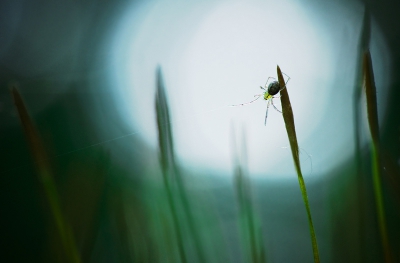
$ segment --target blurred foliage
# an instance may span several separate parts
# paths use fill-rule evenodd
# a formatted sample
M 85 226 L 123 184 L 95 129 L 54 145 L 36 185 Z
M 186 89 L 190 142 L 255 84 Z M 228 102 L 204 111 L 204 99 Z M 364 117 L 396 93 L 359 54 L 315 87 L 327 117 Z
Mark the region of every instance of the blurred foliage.
M 235 165 L 234 176 L 234 183 L 236 192 L 239 211 L 239 224 L 238 224 L 241 235 L 241 245 L 244 250 L 243 253 L 245 256 L 243 262 L 261 263 L 267 263 L 267 258 L 265 246 L 261 229 L 262 229 L 260 222 L 259 216 L 256 214 L 254 205 L 252 199 L 251 182 L 246 170 L 247 156 L 247 152 L 245 144 L 244 134 L 243 136 L 243 140 L 240 151 L 240 155 L 238 154 L 238 150 L 234 147 L 234 161 Z M 233 141 L 233 146 L 237 144 Z M 231 137 L 235 138 L 234 133 Z
M 74 60 L 79 71 L 66 81 L 42 78 L 36 80 L 25 78 L 6 68 L 1 71 L 1 87 L 8 86 L 9 79 L 22 79 L 23 87 L 33 85 L 49 95 L 56 85 L 66 85 L 67 92 L 51 94 L 52 102 L 42 111 L 40 105 L 45 99 L 42 94 L 24 93 L 20 96 L 16 89 L 11 90 L 16 106 L 15 112 L 10 110 L 12 102 L 8 95 L 1 91 L 1 171 L 0 198 L 2 213 L 0 220 L 1 232 L 2 262 L 221 262 L 275 262 L 284 257 L 308 263 L 312 257 L 308 237 L 306 219 L 297 186 L 291 182 L 272 182 L 260 180 L 252 185 L 243 160 L 236 163 L 233 180 L 219 180 L 212 174 L 184 170 L 176 159 L 166 92 L 160 68 L 156 76 L 156 106 L 159 142 L 158 156 L 137 138 L 124 138 L 123 143 L 130 151 L 111 151 L 120 147 L 104 147 L 99 134 L 97 117 L 91 115 L 91 109 L 99 105 L 80 89 L 87 86 L 90 78 L 100 78 L 103 72 L 92 59 L 98 55 L 93 47 L 101 33 L 98 29 L 113 20 L 106 15 L 97 17 L 91 8 L 94 1 L 83 1 L 84 8 L 73 28 L 80 28 L 80 22 L 88 20 L 90 24 L 79 34 L 86 44 L 72 57 L 67 35 L 55 44 L 62 44 L 65 55 L 54 59 L 46 53 L 41 57 L 49 69 L 58 68 L 63 72 L 66 61 Z M 398 225 L 400 214 L 400 172 L 397 158 L 400 154 L 398 100 L 400 93 L 400 84 L 397 77 L 392 84 L 385 125 L 379 129 L 377 118 L 371 118 L 372 143 L 379 142 L 371 151 L 360 147 L 361 129 L 361 108 L 367 108 L 376 117 L 376 100 L 367 99 L 368 105 L 361 105 L 363 78 L 373 64 L 367 53 L 363 69 L 363 58 L 371 37 L 370 14 L 366 11 L 359 43 L 354 91 L 354 128 L 354 137 L 357 147 L 356 157 L 325 176 L 323 182 L 307 184 L 310 195 L 318 198 L 310 198 L 310 206 L 321 209 L 313 209 L 315 231 L 319 238 L 320 255 L 323 262 L 383 262 L 385 253 L 391 253 L 392 262 L 400 262 L 400 229 Z M 295 145 L 293 153 L 295 165 L 300 170 L 294 123 L 288 140 Z M 112 129 L 119 121 L 106 114 L 114 110 L 106 102 L 102 113 Z M 21 38 L 13 50 L 20 51 L 26 40 Z M 382 219 L 385 224 L 387 238 L 382 240 Z M 101 0 L 96 8 L 113 6 Z M 18 114 L 23 128 L 14 125 Z M 374 189 L 380 189 L 379 200 L 375 199 Z M 376 207 L 380 202 L 385 209 L 377 213 Z M 4 59 L 8 64 L 13 62 L 11 56 Z M 29 108 L 39 114 L 29 116 Z M 14 63 L 22 65 L 23 58 Z M 98 72 L 86 71 L 94 67 Z M 373 178 L 381 182 L 378 187 Z M 369 92 L 374 97 L 376 89 Z M 114 7 L 113 12 L 118 13 L 118 8 Z M 25 68 L 34 67 L 28 63 Z
M 69 155 L 62 155 L 58 158 L 50 157 L 51 148 L 42 141 L 17 90 L 13 88 L 12 92 L 32 155 L 34 167 L 27 165 L 8 170 L 8 175 L 18 176 L 20 182 L 13 187 L 21 186 L 24 194 L 16 205 L 22 205 L 18 210 L 24 210 L 21 221 L 13 221 L 12 214 L 6 215 L 4 222 L 17 224 L 4 233 L 9 242 L 9 250 L 5 256 L 9 262 L 19 262 L 28 260 L 32 262 L 258 262 L 274 262 L 274 252 L 270 247 L 273 231 L 263 219 L 270 212 L 265 205 L 278 201 L 269 199 L 263 206 L 255 204 L 250 179 L 246 173 L 246 152 L 244 148 L 239 151 L 241 158 L 235 157 L 235 169 L 232 185 L 225 185 L 223 190 L 205 192 L 196 186 L 198 180 L 193 172 L 180 169 L 175 157 L 171 121 L 162 73 L 159 67 L 156 76 L 156 108 L 159 140 L 159 165 L 150 159 L 140 144 L 130 141 L 143 156 L 134 156 L 129 170 L 123 168 L 113 160 L 112 154 L 98 144 L 94 147 L 86 147 Z M 374 244 L 379 244 L 377 234 L 374 241 L 366 241 L 359 247 L 358 242 L 373 232 L 373 228 L 364 229 L 365 235 L 360 235 L 363 228 L 359 221 L 367 225 L 370 216 L 357 213 L 357 202 L 369 206 L 366 202 L 358 199 L 352 190 L 357 188 L 357 179 L 355 178 L 336 185 L 330 196 L 337 199 L 347 198 L 344 204 L 332 204 L 333 228 L 348 229 L 332 236 L 333 248 L 341 250 L 332 257 L 339 260 L 348 258 L 355 262 L 372 254 L 372 259 L 381 258 L 380 252 L 364 250 Z M 388 180 L 393 183 L 390 194 L 396 196 L 397 203 L 389 207 L 388 213 L 397 213 L 394 207 L 398 207 L 398 168 L 386 155 L 383 161 L 386 167 L 381 188 L 384 194 Z M 233 212 L 234 226 L 220 219 L 224 209 Z M 236 205 L 233 196 L 218 201 L 211 196 L 222 197 L 231 191 L 236 194 Z M 394 236 L 388 231 L 388 241 L 395 246 L 399 241 L 394 231 Z M 33 245 L 29 242 L 15 244 L 29 236 L 38 241 Z M 347 250 L 342 248 L 343 237 L 352 244 Z M 256 189 L 263 191 L 268 188 L 266 184 L 259 184 Z M 352 174 L 354 168 L 350 165 L 344 174 Z M 387 227 L 392 230 L 394 222 L 390 218 Z M 274 209 L 279 209 L 283 203 L 279 202 L 274 205 Z M 362 163 L 370 161 L 361 153 Z M 17 254 L 22 247 L 28 254 Z M 287 104 L 283 103 L 283 113 L 287 112 Z M 311 190 L 316 192 L 315 186 L 311 185 Z M 5 207 L 11 214 L 13 209 Z M 278 69 L 278 78 L 282 80 Z M 372 196 L 370 191 L 366 196 Z

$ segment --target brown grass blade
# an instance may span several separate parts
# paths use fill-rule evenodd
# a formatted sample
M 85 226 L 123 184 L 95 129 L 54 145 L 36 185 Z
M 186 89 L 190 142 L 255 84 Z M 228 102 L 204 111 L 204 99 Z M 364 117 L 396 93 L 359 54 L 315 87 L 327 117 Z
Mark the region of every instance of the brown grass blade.
M 73 262 L 76 263 L 81 262 L 79 254 L 77 249 L 75 243 L 72 231 L 68 224 L 66 222 L 62 213 L 59 198 L 54 180 L 52 176 L 48 157 L 45 150 L 38 133 L 35 128 L 30 118 L 24 103 L 17 89 L 14 86 L 11 90 L 15 105 L 17 109 L 21 123 L 23 127 L 35 161 L 38 171 L 40 180 L 43 187 L 44 193 L 49 203 L 50 209 L 57 228 L 61 243 L 64 249 L 65 255 L 69 262 Z

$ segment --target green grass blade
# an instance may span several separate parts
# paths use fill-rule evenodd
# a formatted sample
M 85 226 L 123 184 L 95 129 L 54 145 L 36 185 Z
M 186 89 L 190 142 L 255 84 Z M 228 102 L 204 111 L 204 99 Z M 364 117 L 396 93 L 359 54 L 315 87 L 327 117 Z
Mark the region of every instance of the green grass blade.
M 201 240 L 200 235 L 197 229 L 191 207 L 189 201 L 189 199 L 183 184 L 182 179 L 180 172 L 175 165 L 176 179 L 178 188 L 178 192 L 182 205 L 186 219 L 186 221 L 188 224 L 189 230 L 193 238 L 194 243 L 197 255 L 198 258 L 200 262 L 207 262 L 206 259 Z
M 267 263 L 267 255 L 265 247 L 265 244 L 262 233 L 264 232 L 262 230 L 260 226 L 259 231 L 260 234 L 259 237 L 260 250 L 259 255 L 259 262 L 262 263 Z
M 162 78 L 161 69 L 158 69 L 157 76 L 157 93 L 156 98 L 157 120 L 157 124 L 158 124 L 162 165 L 164 166 L 163 170 L 168 171 L 171 176 L 167 177 L 164 177 L 166 187 L 171 191 L 171 184 L 172 176 L 176 184 L 179 198 L 183 209 L 185 218 L 191 235 L 193 239 L 197 255 L 200 262 L 206 262 L 206 259 L 199 233 L 197 229 L 187 193 L 184 187 L 181 174 L 175 161 L 173 145 L 173 140 L 171 125 L 167 100 L 166 100 L 164 84 Z M 170 203 L 175 207 L 177 206 L 172 197 L 172 193 L 170 193 Z M 186 258 L 186 256 L 183 250 L 183 242 L 182 245 L 181 257 Z M 178 221 L 177 215 L 177 211 L 174 211 L 176 219 L 174 220 Z
M 233 158 L 235 163 L 234 176 L 234 183 L 239 207 L 241 231 L 243 235 L 244 245 L 247 249 L 248 259 L 245 260 L 254 263 L 266 263 L 266 253 L 262 236 L 262 232 L 256 221 L 257 215 L 254 210 L 254 206 L 252 201 L 251 184 L 250 179 L 246 171 L 247 155 L 245 140 L 243 135 L 242 146 L 240 151 L 242 156 L 238 156 L 236 148 L 235 140 L 233 139 Z M 232 131 L 232 139 L 235 138 L 233 130 Z
M 356 58 L 356 68 L 354 81 L 353 100 L 353 116 L 355 152 L 356 176 L 356 186 L 358 207 L 359 221 L 356 231 L 360 240 L 358 248 L 359 260 L 361 262 L 365 262 L 367 258 L 366 254 L 360 252 L 366 250 L 366 238 L 365 219 L 362 215 L 366 215 L 366 209 L 364 200 L 366 200 L 366 184 L 362 170 L 361 137 L 361 111 L 360 113 L 361 105 L 362 83 L 362 62 L 363 52 L 369 47 L 371 31 L 369 10 L 365 7 L 363 21 L 359 38 L 358 48 Z
M 71 228 L 64 218 L 61 208 L 59 197 L 51 171 L 50 166 L 46 152 L 39 136 L 29 115 L 22 98 L 16 88 L 12 88 L 11 90 L 15 105 L 17 109 L 21 123 L 23 127 L 37 167 L 41 184 L 42 184 L 45 196 L 49 204 L 52 215 L 65 253 L 65 257 L 67 257 L 69 262 L 73 262 L 76 263 L 81 262 L 80 257 L 75 242 Z
M 157 122 L 159 139 L 160 159 L 164 185 L 165 187 L 168 201 L 175 229 L 178 246 L 178 249 L 181 260 L 181 262 L 186 263 L 187 259 L 183 242 L 183 238 L 175 204 L 171 187 L 170 177 L 174 175 L 174 160 L 172 135 L 168 104 L 166 98 L 164 85 L 160 68 L 157 69 L 157 77 L 156 108 Z
M 239 206 L 240 216 L 241 220 L 243 220 L 242 232 L 247 233 L 249 241 L 248 248 L 249 246 L 249 255 L 252 263 L 257 263 L 259 258 L 257 250 L 257 245 L 255 233 L 254 218 L 252 206 L 250 198 L 249 180 L 244 174 L 243 169 L 239 163 L 235 169 L 234 178 Z M 244 245 L 247 247 L 247 244 Z
M 309 204 L 306 187 L 302 174 L 300 166 L 299 155 L 299 149 L 296 134 L 293 113 L 288 93 L 286 88 L 280 91 L 281 95 L 282 112 L 288 136 L 290 144 L 293 159 L 295 167 L 297 174 L 301 192 L 305 206 L 307 214 L 313 250 L 314 262 L 320 262 L 318 247 Z M 277 65 L 277 74 L 281 89 L 285 86 L 285 82 L 280 69 Z
M 372 157 L 372 166 L 373 182 L 376 206 L 380 233 L 385 259 L 386 262 L 392 262 L 387 232 L 385 213 L 383 201 L 382 188 L 381 186 L 380 161 L 379 128 L 377 107 L 376 90 L 370 53 L 368 49 L 364 54 L 363 61 L 363 70 L 365 89 L 367 104 L 368 120 L 372 141 L 371 145 Z

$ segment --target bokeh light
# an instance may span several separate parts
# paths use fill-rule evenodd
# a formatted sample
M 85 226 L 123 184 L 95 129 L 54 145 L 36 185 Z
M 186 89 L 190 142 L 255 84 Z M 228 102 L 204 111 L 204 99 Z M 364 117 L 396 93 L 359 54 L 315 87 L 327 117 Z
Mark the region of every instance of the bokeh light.
M 183 1 L 155 1 L 128 9 L 113 40 L 114 55 L 111 63 L 114 71 L 113 79 L 117 84 L 116 98 L 126 119 L 145 141 L 155 149 L 157 141 L 154 109 L 155 71 L 158 64 L 162 67 L 171 107 L 174 135 L 178 157 L 185 165 L 200 169 L 209 169 L 225 172 L 231 171 L 231 128 L 246 130 L 247 136 L 250 174 L 261 176 L 293 176 L 294 170 L 282 116 L 271 106 L 266 127 L 264 121 L 267 103 L 261 99 L 244 107 L 229 107 L 229 105 L 251 101 L 269 77 L 276 77 L 277 64 L 290 78 L 288 89 L 293 107 L 299 144 L 302 149 L 301 160 L 307 174 L 323 174 L 352 156 L 354 150 L 352 125 L 353 121 L 352 94 L 354 85 L 357 49 L 363 14 L 363 6 L 355 6 L 345 11 L 352 14 L 335 20 L 335 24 L 329 23 L 332 17 L 327 17 L 326 21 L 321 21 L 321 14 L 297 1 L 209 1 L 187 3 Z M 373 44 L 377 75 L 382 76 L 382 67 L 389 68 L 383 40 L 378 37 Z M 332 4 L 332 16 L 344 11 L 338 5 Z M 376 78 L 381 85 L 384 78 Z M 379 31 L 374 27 L 374 34 L 379 35 Z M 380 93 L 378 98 L 383 99 L 384 94 Z M 275 100 L 279 109 L 280 101 Z

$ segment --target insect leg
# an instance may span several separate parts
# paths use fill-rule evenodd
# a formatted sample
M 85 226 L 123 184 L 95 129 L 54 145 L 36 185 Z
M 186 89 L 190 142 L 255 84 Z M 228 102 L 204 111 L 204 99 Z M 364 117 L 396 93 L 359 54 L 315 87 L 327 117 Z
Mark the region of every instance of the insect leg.
M 312 156 L 311 154 L 310 154 L 302 148 L 299 148 L 300 152 L 304 152 L 308 157 L 304 162 L 308 160 L 309 158 L 310 162 L 310 169 L 311 167 L 310 171 L 310 175 L 311 175 L 313 171 Z
M 273 101 L 274 97 L 270 99 L 272 100 L 271 101 L 272 105 L 275 109 L 276 110 L 281 113 L 283 112 L 277 108 L 274 104 Z
M 290 77 L 286 74 L 283 72 L 282 73 L 289 78 L 287 80 L 285 83 L 285 85 L 281 90 L 285 89 L 287 84 L 290 79 Z
M 266 80 L 265 88 L 267 88 L 268 80 L 271 78 L 277 80 L 273 77 L 268 77 L 267 82 Z
M 257 98 L 249 102 L 240 104 L 233 105 L 229 105 L 229 106 L 234 107 L 238 106 L 242 106 L 250 104 L 259 99 L 263 94 L 259 94 L 254 96 L 257 97 Z
M 268 113 L 268 110 L 271 103 L 271 98 L 269 101 L 268 99 L 267 110 L 266 108 L 265 122 L 265 127 L 266 125 Z

